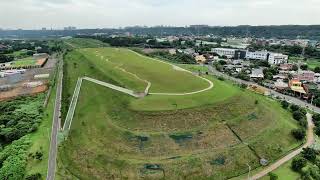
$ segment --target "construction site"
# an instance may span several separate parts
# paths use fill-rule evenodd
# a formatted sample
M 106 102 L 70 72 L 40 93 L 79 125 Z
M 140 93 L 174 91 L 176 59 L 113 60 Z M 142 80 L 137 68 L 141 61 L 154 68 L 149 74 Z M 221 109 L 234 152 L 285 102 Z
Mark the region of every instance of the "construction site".
M 38 93 L 45 92 L 48 88 L 48 83 L 50 82 L 50 78 L 53 75 L 56 63 L 56 58 L 47 58 L 41 66 L 36 66 L 28 68 L 22 69 L 23 68 L 17 69 L 8 69 L 0 71 L 0 101 L 8 100 L 20 96 L 38 94 Z

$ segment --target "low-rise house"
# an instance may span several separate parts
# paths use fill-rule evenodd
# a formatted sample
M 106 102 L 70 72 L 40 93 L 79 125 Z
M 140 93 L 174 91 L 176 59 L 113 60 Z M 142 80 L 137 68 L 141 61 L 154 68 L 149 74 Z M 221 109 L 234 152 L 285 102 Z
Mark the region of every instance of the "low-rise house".
M 194 57 L 196 58 L 194 59 L 198 62 L 196 63 L 202 63 L 202 64 L 206 63 L 207 60 L 205 56 L 203 55 L 198 55 Z
M 299 71 L 301 72 L 297 72 L 299 73 L 293 77 L 297 79 L 300 81 L 314 82 L 315 78 L 315 73 L 312 71 Z
M 183 53 L 189 55 L 193 55 L 195 52 L 195 50 L 191 48 L 187 48 L 187 49 L 182 50 Z
M 259 68 L 261 69 L 253 69 L 251 74 L 250 77 L 250 78 L 255 79 L 264 79 L 264 76 L 263 69 Z
M 176 54 L 176 49 L 169 49 L 168 52 L 169 50 L 169 54 L 174 55 Z
M 280 80 L 278 79 L 282 80 L 287 79 L 287 76 L 283 74 L 277 74 L 279 75 L 274 75 L 273 78 L 273 80 Z
M 319 84 L 320 82 L 320 73 L 315 73 L 315 77 L 314 82 Z
M 306 94 L 306 93 L 303 86 L 302 82 L 301 82 L 297 79 L 293 79 L 289 81 L 289 88 L 294 92 L 300 93 L 300 95 L 305 94 Z
M 285 71 L 289 71 L 293 69 L 293 64 L 291 63 L 286 63 L 284 64 L 280 64 L 280 65 L 279 69 Z
M 282 79 L 278 79 L 274 84 L 275 89 L 278 91 L 282 91 L 288 89 L 289 86 L 288 83 L 284 82 Z
M 240 65 L 244 62 L 241 60 L 235 60 L 231 62 L 233 63 L 232 64 L 236 65 Z

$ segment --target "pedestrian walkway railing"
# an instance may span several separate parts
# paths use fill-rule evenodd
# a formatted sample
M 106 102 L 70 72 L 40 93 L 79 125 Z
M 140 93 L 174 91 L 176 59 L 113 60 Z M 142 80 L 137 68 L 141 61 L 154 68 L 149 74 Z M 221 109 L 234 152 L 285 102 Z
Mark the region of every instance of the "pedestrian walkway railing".
M 114 90 L 127 94 L 136 98 L 140 98 L 145 96 L 147 94 L 140 94 L 136 93 L 132 90 L 131 90 L 108 83 L 95 79 L 88 77 L 80 77 L 82 78 L 78 78 L 74 91 L 69 107 L 66 118 L 65 117 L 64 125 L 62 129 L 62 133 L 65 139 L 67 138 L 71 127 L 72 121 L 74 117 L 75 111 L 77 104 L 81 88 L 83 80 L 86 80 L 102 86 L 107 87 Z

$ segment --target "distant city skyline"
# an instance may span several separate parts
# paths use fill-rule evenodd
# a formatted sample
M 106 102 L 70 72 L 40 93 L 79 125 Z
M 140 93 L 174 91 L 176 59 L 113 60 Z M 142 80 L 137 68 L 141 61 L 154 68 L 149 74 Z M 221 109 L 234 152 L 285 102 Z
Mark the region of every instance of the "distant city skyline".
M 1 12 L 0 10 L 0 29 L 40 29 L 44 28 L 51 29 L 60 29 L 71 26 L 79 29 L 88 28 L 115 28 L 138 25 L 143 26 L 154 26 L 158 25 L 175 26 L 186 26 L 196 24 L 204 24 L 212 26 L 262 25 L 305 25 L 320 24 L 320 22 L 317 17 L 320 17 L 320 0 L 314 0 L 227 0 L 223 1 L 219 0 L 204 0 L 200 1 L 190 0 L 153 0 L 92 0 L 88 1 L 84 0 L 11 0 L 9 1 L 0 1 Z

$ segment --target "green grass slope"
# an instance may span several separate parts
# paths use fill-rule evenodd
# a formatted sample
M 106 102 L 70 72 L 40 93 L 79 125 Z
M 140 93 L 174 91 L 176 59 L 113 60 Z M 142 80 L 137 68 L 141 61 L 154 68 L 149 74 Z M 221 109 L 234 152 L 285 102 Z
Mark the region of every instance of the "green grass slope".
M 141 99 L 136 99 L 90 82 L 84 81 L 82 87 L 71 130 L 67 141 L 63 142 L 59 149 L 58 172 L 58 179 L 78 178 L 83 179 L 177 179 L 181 178 L 196 179 L 227 179 L 247 172 L 247 162 L 254 168 L 259 167 L 259 159 L 237 136 L 252 147 L 260 157 L 273 161 L 301 143 L 291 137 L 290 131 L 298 126 L 289 113 L 282 109 L 279 103 L 248 91 L 239 88 L 226 81 L 220 81 L 211 77 L 206 77 L 214 83 L 214 88 L 202 93 L 184 96 L 161 96 L 151 95 Z M 155 84 L 152 91 L 173 92 L 181 92 L 197 90 L 207 86 L 206 82 L 188 73 L 180 71 L 172 71 L 172 66 L 139 56 L 128 50 L 108 48 L 104 49 L 87 49 L 74 51 L 68 54 L 65 59 L 64 105 L 64 115 L 78 76 L 85 75 L 118 85 L 133 88 L 143 87 L 141 82 L 116 70 L 114 63 L 123 63 L 123 68 L 140 76 Z
M 209 87 L 209 83 L 187 72 L 174 69 L 173 66 L 147 57 L 138 55 L 134 52 L 127 49 L 117 48 L 99 48 L 97 49 L 85 49 L 79 50 L 88 60 L 97 65 L 97 66 L 101 72 L 108 71 L 108 76 L 121 82 L 124 86 L 139 91 L 143 91 L 147 85 L 143 80 L 148 81 L 152 83 L 150 91 L 152 93 L 186 93 L 201 90 Z
M 65 40 L 65 42 L 67 45 L 72 47 L 73 48 L 94 48 L 105 47 L 109 46 L 109 45 L 98 40 L 93 39 L 79 38 L 70 38 L 72 39 Z

